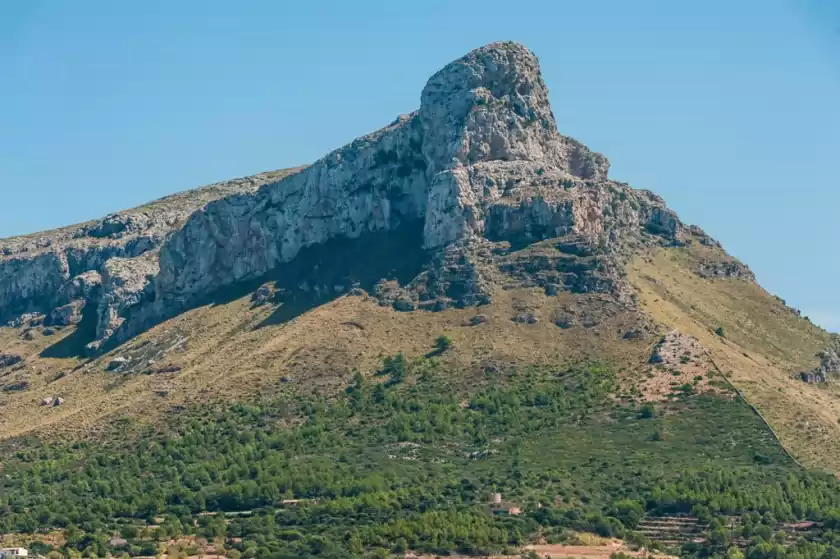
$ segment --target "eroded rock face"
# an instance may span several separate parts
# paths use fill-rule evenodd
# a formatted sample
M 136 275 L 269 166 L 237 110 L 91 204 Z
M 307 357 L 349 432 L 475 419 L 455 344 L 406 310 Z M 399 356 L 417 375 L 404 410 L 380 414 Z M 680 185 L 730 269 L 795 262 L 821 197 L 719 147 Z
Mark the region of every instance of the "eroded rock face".
M 31 316 L 46 315 L 46 325 L 63 326 L 78 323 L 85 305 L 98 306 L 102 281 L 100 273 L 111 259 L 157 258 L 156 254 L 168 233 L 181 227 L 194 211 L 213 200 L 236 193 L 252 192 L 262 185 L 286 174 L 274 172 L 216 184 L 168 197 L 145 206 L 79 225 L 32 235 L 0 240 L 0 322 L 19 327 L 31 321 Z M 109 306 L 124 309 L 137 299 L 132 294 L 122 304 L 115 301 L 123 292 L 111 291 Z M 146 267 L 141 264 L 133 268 L 145 275 Z M 102 334 L 113 330 L 112 325 L 100 328 Z
M 103 265 L 102 284 L 102 292 L 97 307 L 97 326 L 96 341 L 90 343 L 87 348 L 89 352 L 95 353 L 125 321 L 125 311 L 145 299 L 151 291 L 151 281 L 159 270 L 158 262 L 155 254 L 149 254 L 142 257 L 130 259 L 112 258 Z
M 186 308 L 217 289 L 240 281 L 258 278 L 289 263 L 306 248 L 340 238 L 356 239 L 366 233 L 396 231 L 408 223 L 423 223 L 422 246 L 429 253 L 428 267 L 406 286 L 382 285 L 379 301 L 406 311 L 487 303 L 495 287 L 504 283 L 542 286 L 549 295 L 563 289 L 622 293 L 615 264 L 628 240 L 663 243 L 679 242 L 683 225 L 656 195 L 607 179 L 608 159 L 558 132 L 536 56 L 520 44 L 505 42 L 484 46 L 455 61 L 431 77 L 422 92 L 419 110 L 339 149 L 292 176 L 246 178 L 247 186 L 229 189 L 214 202 L 205 198 L 173 214 L 171 210 L 126 212 L 52 235 L 6 245 L 7 257 L 0 261 L 0 312 L 56 311 L 56 320 L 76 320 L 70 305 L 81 299 L 97 307 L 97 341 L 88 347 L 97 352 L 107 340 L 116 343 Z M 555 237 L 571 237 L 589 256 L 564 254 L 559 248 L 536 268 L 525 264 L 515 250 Z M 93 269 L 101 275 L 101 282 L 79 276 Z
M 364 232 L 398 228 L 405 220 L 424 218 L 423 246 L 431 252 L 441 251 L 440 267 L 415 284 L 421 293 L 391 297 L 403 309 L 424 307 L 423 301 L 445 292 L 464 292 L 461 303 L 486 300 L 485 279 L 475 251 L 458 247 L 482 246 L 482 240 L 501 241 L 534 240 L 574 233 L 611 242 L 622 228 L 650 229 L 670 239 L 679 236 L 680 222 L 658 197 L 607 180 L 608 160 L 558 132 L 535 55 L 517 43 L 497 43 L 475 50 L 431 77 L 422 93 L 420 110 L 332 153 L 296 175 L 261 188 L 258 193 L 219 200 L 193 215 L 183 230 L 173 235 L 161 251 L 161 272 L 155 281 L 157 314 L 184 307 L 200 295 L 236 281 L 257 277 L 293 259 L 303 248 L 340 236 L 353 238 Z M 466 279 L 457 279 L 447 272 L 455 268 L 466 272 Z
M 59 302 L 64 301 L 72 301 L 80 299 L 91 301 L 98 299 L 98 292 L 102 283 L 102 278 L 100 272 L 93 270 L 89 270 L 73 278 L 59 289 L 57 296 Z
M 195 213 L 180 233 L 173 235 L 161 252 L 161 272 L 156 281 L 156 290 L 171 302 L 183 303 L 214 289 L 241 280 L 260 276 L 280 264 L 291 260 L 304 248 L 339 236 L 357 238 L 364 232 L 394 229 L 404 221 L 423 214 L 427 187 L 424 164 L 419 149 L 422 129 L 414 115 L 399 119 L 391 125 L 328 155 L 303 171 L 280 182 L 267 185 L 254 194 L 230 197 L 208 205 L 204 210 Z
M 487 208 L 502 196 L 512 182 L 520 184 L 548 170 L 563 170 L 567 177 L 605 178 L 609 165 L 605 157 L 591 152 L 580 143 L 559 134 L 536 57 L 526 47 L 513 43 L 496 43 L 476 50 L 450 64 L 430 78 L 422 93 L 419 115 L 424 131 L 423 151 L 428 167 L 429 186 L 424 243 L 427 248 L 440 247 L 469 235 L 482 234 Z
M 67 326 L 80 323 L 82 319 L 82 312 L 87 302 L 83 299 L 78 299 L 56 308 L 48 315 L 45 321 L 45 325 L 49 327 L 56 326 Z

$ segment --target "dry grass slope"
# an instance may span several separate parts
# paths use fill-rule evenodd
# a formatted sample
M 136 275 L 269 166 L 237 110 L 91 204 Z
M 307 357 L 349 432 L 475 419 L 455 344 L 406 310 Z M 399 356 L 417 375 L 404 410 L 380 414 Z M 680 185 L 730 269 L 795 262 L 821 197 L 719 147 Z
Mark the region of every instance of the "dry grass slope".
M 694 244 L 689 247 L 662 249 L 634 258 L 628 268 L 628 276 L 638 293 L 641 309 L 655 320 L 699 339 L 728 378 L 760 412 L 779 435 L 784 445 L 806 466 L 833 471 L 840 471 L 840 394 L 830 385 L 808 385 L 799 380 L 797 373 L 816 366 L 815 353 L 831 344 L 831 336 L 794 312 L 755 283 L 735 278 L 706 279 L 694 273 L 702 260 L 726 258 L 720 249 Z M 722 326 L 724 338 L 714 333 Z
M 26 380 L 30 388 L 21 392 L 0 392 L 0 434 L 5 437 L 35 434 L 50 436 L 91 436 L 114 424 L 137 424 L 157 420 L 165 414 L 197 402 L 237 399 L 281 390 L 329 393 L 344 388 L 351 380 L 353 367 L 370 374 L 380 366 L 382 357 L 403 350 L 409 357 L 429 353 L 437 337 L 444 333 L 453 340 L 453 348 L 441 356 L 448 365 L 463 372 L 464 383 L 484 377 L 484 370 L 521 365 L 575 361 L 593 356 L 621 364 L 646 362 L 652 339 L 624 340 L 621 333 L 636 327 L 640 317 L 632 313 L 608 313 L 595 325 L 560 328 L 553 321 L 558 312 L 594 315 L 604 304 L 597 295 L 546 297 L 541 290 L 501 290 L 491 306 L 443 311 L 400 313 L 365 296 L 344 296 L 317 307 L 285 323 L 273 324 L 266 320 L 276 308 L 270 305 L 252 308 L 249 294 L 230 302 L 196 308 L 158 326 L 101 358 L 88 362 L 73 358 L 48 359 L 38 356 L 48 343 L 60 343 L 59 336 L 22 341 L 17 330 L 0 328 L 0 347 L 26 356 L 21 367 L 0 377 L 2 387 Z M 520 324 L 511 320 L 525 308 L 537 317 L 536 324 Z M 58 407 L 39 406 L 41 399 L 59 394 L 66 402 Z M 107 371 L 109 363 L 119 356 L 130 360 L 117 371 Z M 480 313 L 484 322 L 473 326 L 473 318 Z

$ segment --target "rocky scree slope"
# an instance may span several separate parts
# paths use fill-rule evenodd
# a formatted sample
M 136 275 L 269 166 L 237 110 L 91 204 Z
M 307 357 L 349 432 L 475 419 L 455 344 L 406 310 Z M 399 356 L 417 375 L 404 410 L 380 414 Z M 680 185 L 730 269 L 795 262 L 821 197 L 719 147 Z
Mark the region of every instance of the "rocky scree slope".
M 129 262 L 116 261 L 104 267 L 107 295 L 100 296 L 97 338 L 90 348 L 110 347 L 190 307 L 220 288 L 280 271 L 305 248 L 339 238 L 357 238 L 368 232 L 397 232 L 413 224 L 422 223 L 421 244 L 428 257 L 425 269 L 410 283 L 376 290 L 382 302 L 404 310 L 468 305 L 488 301 L 500 285 L 542 285 L 549 293 L 562 290 L 607 292 L 632 305 L 615 263 L 637 244 L 680 244 L 685 228 L 658 196 L 609 179 L 607 158 L 558 133 L 536 56 L 520 44 L 507 42 L 487 45 L 446 66 L 429 80 L 422 93 L 420 110 L 329 154 L 302 171 L 249 192 L 228 196 L 200 208 L 160 246 L 160 254 Z M 523 259 L 516 251 L 542 240 L 560 238 L 555 255 Z M 40 292 L 55 292 L 73 273 L 62 272 L 39 279 Z M 54 296 L 54 303 L 66 304 L 63 298 Z

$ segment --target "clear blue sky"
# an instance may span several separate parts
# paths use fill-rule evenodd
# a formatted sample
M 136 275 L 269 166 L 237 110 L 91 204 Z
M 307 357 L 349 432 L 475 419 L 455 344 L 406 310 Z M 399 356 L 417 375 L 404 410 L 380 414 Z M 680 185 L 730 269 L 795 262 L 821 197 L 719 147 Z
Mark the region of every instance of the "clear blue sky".
M 418 106 L 420 90 L 428 76 L 444 64 L 484 43 L 508 38 L 524 42 L 539 55 L 560 129 L 610 157 L 614 177 L 662 194 L 685 221 L 699 224 L 753 268 L 762 284 L 826 326 L 840 330 L 840 189 L 836 168 L 840 158 L 840 3 L 835 0 L 573 1 L 554 0 L 521 2 L 429 0 L 419 3 L 384 1 L 75 1 L 4 0 L 0 12 L 0 237 L 78 222 L 205 183 L 308 162 Z

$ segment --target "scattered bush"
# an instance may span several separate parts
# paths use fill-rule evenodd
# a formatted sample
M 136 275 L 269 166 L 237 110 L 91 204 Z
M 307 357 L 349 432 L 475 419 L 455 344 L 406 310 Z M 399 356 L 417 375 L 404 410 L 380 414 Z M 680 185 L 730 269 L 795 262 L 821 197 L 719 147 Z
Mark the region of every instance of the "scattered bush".
M 449 349 L 452 345 L 452 341 L 449 337 L 445 335 L 440 335 L 435 341 L 435 349 L 439 352 L 443 352 Z

